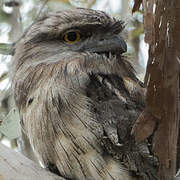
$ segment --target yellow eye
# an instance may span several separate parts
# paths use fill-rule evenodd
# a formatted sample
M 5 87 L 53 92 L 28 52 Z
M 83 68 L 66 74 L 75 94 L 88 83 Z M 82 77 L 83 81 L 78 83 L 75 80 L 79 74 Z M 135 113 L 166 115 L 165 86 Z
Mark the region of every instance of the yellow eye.
M 67 32 L 63 37 L 63 40 L 68 44 L 73 44 L 79 42 L 81 38 L 81 34 L 77 31 L 69 31 L 71 32 Z

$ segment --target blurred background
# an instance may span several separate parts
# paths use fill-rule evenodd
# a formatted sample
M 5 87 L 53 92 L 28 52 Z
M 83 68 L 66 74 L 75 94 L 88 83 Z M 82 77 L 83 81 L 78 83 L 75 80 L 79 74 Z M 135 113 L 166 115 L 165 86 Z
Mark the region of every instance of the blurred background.
M 28 151 L 29 146 L 27 141 L 26 145 L 26 140 L 22 140 L 22 134 L 20 128 L 19 121 L 19 117 L 14 104 L 11 91 L 11 86 L 10 82 L 8 78 L 9 68 L 12 59 L 10 48 L 12 43 L 16 43 L 16 42 L 22 35 L 25 30 L 35 21 L 40 17 L 43 16 L 49 12 L 55 11 L 59 11 L 63 9 L 73 8 L 78 7 L 83 7 L 95 9 L 104 11 L 113 16 L 117 18 L 125 21 L 126 25 L 125 32 L 124 30 L 123 35 L 127 42 L 128 46 L 128 50 L 126 54 L 134 66 L 135 69 L 140 80 L 143 81 L 147 61 L 148 57 L 148 45 L 144 43 L 143 17 L 141 9 L 137 13 L 132 14 L 133 0 L 27 0 L 0 0 L 0 141 L 10 147 L 18 151 Z

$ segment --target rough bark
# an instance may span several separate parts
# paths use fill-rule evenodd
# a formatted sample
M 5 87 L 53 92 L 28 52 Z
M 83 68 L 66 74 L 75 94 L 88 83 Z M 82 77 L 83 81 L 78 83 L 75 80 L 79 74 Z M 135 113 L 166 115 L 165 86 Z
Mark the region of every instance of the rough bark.
M 135 130 L 137 141 L 140 141 L 150 135 L 153 137 L 152 141 L 152 145 L 154 154 L 158 156 L 160 164 L 159 169 L 158 175 L 160 180 L 168 180 L 172 179 L 176 172 L 177 154 L 177 148 L 179 125 L 179 66 L 180 38 L 179 34 L 180 30 L 180 19 L 179 15 L 180 9 L 180 0 L 158 0 L 155 2 L 149 3 L 149 1 L 144 0 L 143 2 L 145 19 L 146 25 L 145 23 L 146 35 L 146 41 L 150 44 L 148 65 L 146 75 L 145 81 L 147 85 L 147 107 L 143 114 L 149 114 L 138 119 L 138 124 L 136 124 L 136 130 Z M 137 131 L 139 126 L 143 126 L 143 130 L 139 132 Z M 155 5 L 155 12 L 153 15 L 153 5 Z M 151 11 L 147 13 L 148 6 L 150 7 Z M 145 121 L 149 122 L 145 124 L 142 123 Z M 143 118 L 145 117 L 149 117 L 145 120 Z M 154 127 L 152 129 L 152 123 Z

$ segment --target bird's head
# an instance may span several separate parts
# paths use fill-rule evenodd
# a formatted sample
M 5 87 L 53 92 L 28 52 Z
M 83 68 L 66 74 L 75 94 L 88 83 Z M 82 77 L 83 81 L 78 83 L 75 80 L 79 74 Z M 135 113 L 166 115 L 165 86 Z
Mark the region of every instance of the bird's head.
M 58 76 L 58 72 L 64 71 L 63 72 L 60 77 L 66 72 L 71 73 L 83 71 L 85 72 L 92 73 L 114 74 L 119 73 L 119 76 L 130 76 L 131 72 L 131 67 L 126 65 L 127 63 L 122 61 L 125 59 L 120 57 L 122 53 L 126 52 L 127 47 L 125 42 L 120 35 L 124 27 L 124 23 L 109 16 L 103 12 L 90 9 L 79 8 L 75 9 L 62 11 L 50 14 L 47 16 L 42 18 L 31 25 L 24 34 L 20 41 L 17 43 L 14 57 L 13 57 L 11 69 L 11 77 L 13 86 L 15 90 L 16 102 L 21 102 L 21 100 L 25 101 L 32 87 L 34 90 L 42 80 L 42 78 L 46 81 L 48 77 L 50 78 Z M 23 91 L 23 93 L 19 93 L 19 91 Z M 54 74 L 51 72 L 56 71 Z M 41 72 L 45 74 L 43 76 Z
M 109 16 L 105 12 L 89 9 L 78 8 L 76 9 L 63 11 L 55 13 L 50 14 L 46 17 L 44 17 L 32 25 L 25 34 L 18 46 L 20 50 L 22 58 L 21 57 L 17 58 L 25 62 L 27 58 L 29 62 L 31 58 L 32 60 L 37 62 L 44 61 L 50 57 L 54 61 L 58 60 L 64 56 L 70 56 L 74 53 L 84 53 L 88 52 L 89 54 L 104 55 L 108 58 L 111 54 L 114 55 L 125 53 L 127 49 L 126 43 L 120 35 L 124 27 L 124 23 Z

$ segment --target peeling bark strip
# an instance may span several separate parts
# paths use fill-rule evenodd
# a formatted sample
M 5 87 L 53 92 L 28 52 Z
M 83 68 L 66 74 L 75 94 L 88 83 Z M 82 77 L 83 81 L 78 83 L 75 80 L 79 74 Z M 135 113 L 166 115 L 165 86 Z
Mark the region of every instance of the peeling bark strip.
M 158 156 L 160 163 L 159 171 L 158 175 L 160 180 L 168 180 L 172 179 L 176 172 L 177 152 L 177 148 L 179 125 L 179 104 L 178 100 L 179 96 L 179 64 L 178 60 L 180 59 L 180 38 L 179 34 L 180 30 L 180 18 L 179 14 L 180 10 L 180 0 L 157 0 L 154 4 L 155 9 L 155 13 L 153 15 L 153 5 L 149 1 L 143 0 L 144 16 L 144 22 L 147 22 L 149 21 L 148 17 L 152 17 L 151 18 L 152 27 L 150 32 L 148 27 L 148 33 L 146 30 L 146 39 L 150 46 L 149 53 L 149 57 L 147 70 L 146 74 L 145 81 L 147 85 L 147 103 L 148 113 L 152 113 L 152 119 L 147 115 L 143 114 L 143 117 L 147 118 L 146 120 L 143 118 L 139 118 L 135 126 L 134 131 L 137 139 L 142 139 L 147 134 L 151 134 L 152 132 L 152 128 L 149 128 L 149 124 L 153 124 L 155 120 L 157 127 L 154 131 L 153 138 L 153 149 L 154 153 Z M 138 126 L 142 126 L 142 123 L 144 126 L 142 131 L 137 133 Z M 147 12 L 148 6 L 150 6 L 152 12 Z M 146 124 L 140 121 L 153 121 Z M 144 132 L 144 129 L 149 130 L 150 132 Z M 151 35 L 152 39 L 148 40 Z M 145 30 L 147 25 L 146 23 L 145 23 Z
M 132 14 L 133 13 L 139 10 L 140 6 L 141 5 L 143 0 L 134 0 L 134 5 L 132 10 Z

